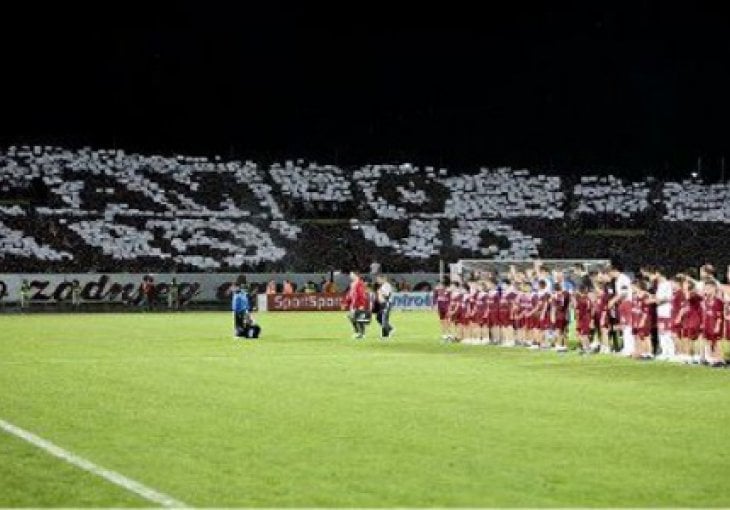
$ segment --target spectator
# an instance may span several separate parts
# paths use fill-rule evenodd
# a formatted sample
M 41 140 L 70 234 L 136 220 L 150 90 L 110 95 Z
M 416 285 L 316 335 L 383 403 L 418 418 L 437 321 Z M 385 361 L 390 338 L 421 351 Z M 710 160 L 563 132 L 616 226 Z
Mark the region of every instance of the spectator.
M 380 272 L 381 267 L 380 265 L 377 261 L 373 260 L 370 265 L 370 272 L 373 277 L 377 276 Z
M 72 306 L 76 309 L 78 309 L 81 303 L 81 288 L 80 283 L 78 279 L 74 279 L 72 283 Z
M 177 281 L 176 277 L 173 277 L 168 289 L 168 308 L 172 310 L 179 310 L 179 285 Z
M 29 303 L 30 299 L 30 285 L 27 279 L 23 279 L 21 284 L 20 291 L 20 304 L 21 310 L 25 310 Z
M 266 287 L 266 294 L 268 295 L 272 295 L 276 294 L 276 284 L 275 280 L 271 279 L 268 283 Z

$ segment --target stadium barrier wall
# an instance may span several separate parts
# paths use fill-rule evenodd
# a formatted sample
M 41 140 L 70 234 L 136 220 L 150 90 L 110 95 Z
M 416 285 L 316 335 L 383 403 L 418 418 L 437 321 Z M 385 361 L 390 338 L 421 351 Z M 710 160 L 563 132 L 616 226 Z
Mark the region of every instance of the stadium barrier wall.
M 280 294 L 270 295 L 258 295 L 258 311 L 340 311 L 344 295 L 340 294 L 335 295 L 318 293 L 296 293 L 287 295 Z M 433 305 L 433 297 L 432 292 L 393 292 L 391 299 L 392 309 L 405 310 L 430 310 Z
M 140 285 L 146 273 L 75 273 L 61 274 L 27 273 L 16 274 L 0 273 L 0 299 L 7 303 L 17 303 L 20 299 L 20 291 L 23 280 L 27 280 L 30 286 L 29 303 L 58 303 L 71 301 L 72 282 L 78 279 L 80 286 L 80 295 L 82 303 L 115 303 L 140 304 L 144 298 L 140 293 Z M 165 273 L 152 275 L 155 281 L 155 292 L 159 300 L 165 300 L 172 279 L 176 278 L 179 288 L 179 299 L 181 304 L 201 302 L 221 302 L 229 300 L 229 290 L 232 283 L 244 276 L 249 284 L 264 284 L 272 279 L 280 283 L 285 279 L 291 280 L 299 286 L 303 286 L 309 281 L 319 282 L 325 273 L 295 273 L 291 274 L 273 273 Z M 389 277 L 396 281 L 405 281 L 415 288 L 430 288 L 438 279 L 438 273 L 390 273 Z M 346 274 L 335 274 L 335 281 L 341 291 L 346 290 L 349 279 Z
M 282 294 L 266 295 L 266 310 L 271 311 L 339 311 L 342 307 L 343 294 L 302 293 L 295 293 L 293 294 Z
M 433 304 L 433 292 L 397 292 L 392 294 L 391 301 L 391 305 L 393 309 L 408 310 L 427 310 L 432 308 Z

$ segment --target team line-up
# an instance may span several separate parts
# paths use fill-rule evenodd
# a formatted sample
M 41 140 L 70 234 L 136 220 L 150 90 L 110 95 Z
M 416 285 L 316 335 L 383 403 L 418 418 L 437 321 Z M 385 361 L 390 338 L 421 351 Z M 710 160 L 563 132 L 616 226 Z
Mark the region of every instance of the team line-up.
M 578 348 L 581 353 L 611 353 L 647 360 L 655 358 L 668 361 L 725 365 L 724 345 L 730 340 L 730 287 L 721 285 L 715 277 L 715 270 L 709 263 L 700 268 L 698 280 L 683 273 L 669 278 L 660 268 L 643 268 L 633 278 L 625 273 L 619 263 L 588 273 L 579 263 L 568 275 L 538 265 L 533 269 L 518 272 L 514 266 L 504 276 L 486 270 L 462 282 L 436 286 L 434 300 L 439 315 L 444 340 L 474 344 L 494 344 L 508 346 L 526 346 L 533 349 L 552 348 L 560 352 L 568 351 L 568 331 L 573 320 L 579 342 Z

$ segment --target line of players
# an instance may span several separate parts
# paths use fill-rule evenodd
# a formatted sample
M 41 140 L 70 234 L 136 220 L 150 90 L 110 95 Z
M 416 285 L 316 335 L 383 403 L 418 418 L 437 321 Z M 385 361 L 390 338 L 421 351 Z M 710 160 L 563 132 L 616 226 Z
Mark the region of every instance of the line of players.
M 467 283 L 438 286 L 434 293 L 434 303 L 438 310 L 444 340 L 476 344 L 523 345 L 533 349 L 552 348 L 560 352 L 567 352 L 569 324 L 573 321 L 579 343 L 578 348 L 582 353 L 611 352 L 641 359 L 654 359 L 692 363 L 725 364 L 724 343 L 730 341 L 730 288 L 723 286 L 715 279 L 713 266 L 705 265 L 700 270 L 700 278 L 696 280 L 682 273 L 668 279 L 661 269 L 643 268 L 633 280 L 617 264 L 590 274 L 578 265 L 568 275 L 542 267 L 520 273 L 513 266 L 503 279 L 492 273 L 481 274 Z

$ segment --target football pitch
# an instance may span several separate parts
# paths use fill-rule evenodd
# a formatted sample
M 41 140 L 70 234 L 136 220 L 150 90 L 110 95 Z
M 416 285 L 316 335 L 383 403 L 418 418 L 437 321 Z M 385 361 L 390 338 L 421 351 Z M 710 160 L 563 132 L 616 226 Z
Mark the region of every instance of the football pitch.
M 97 465 L 193 507 L 367 507 L 730 506 L 730 370 L 639 362 L 615 358 L 480 346 L 440 344 L 437 320 L 431 313 L 395 312 L 392 320 L 399 329 L 394 339 L 383 343 L 372 326 L 365 341 L 355 341 L 342 313 L 259 313 L 264 338 L 256 341 L 234 341 L 229 313 L 29 315 L 0 315 L 0 419 Z M 5 430 L 0 430 L 0 507 L 151 507 L 157 503 L 67 462 Z

